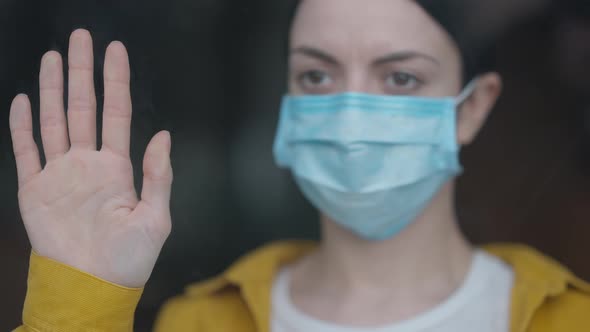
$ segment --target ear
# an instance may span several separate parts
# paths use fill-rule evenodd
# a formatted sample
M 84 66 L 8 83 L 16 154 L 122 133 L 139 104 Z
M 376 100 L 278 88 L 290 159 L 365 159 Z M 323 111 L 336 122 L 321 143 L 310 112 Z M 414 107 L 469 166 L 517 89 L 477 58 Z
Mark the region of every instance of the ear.
M 500 75 L 494 72 L 490 72 L 479 76 L 477 82 L 475 89 L 471 95 L 463 104 L 459 106 L 458 113 L 457 133 L 458 143 L 462 146 L 471 144 L 483 126 L 495 104 L 502 90 L 502 81 Z

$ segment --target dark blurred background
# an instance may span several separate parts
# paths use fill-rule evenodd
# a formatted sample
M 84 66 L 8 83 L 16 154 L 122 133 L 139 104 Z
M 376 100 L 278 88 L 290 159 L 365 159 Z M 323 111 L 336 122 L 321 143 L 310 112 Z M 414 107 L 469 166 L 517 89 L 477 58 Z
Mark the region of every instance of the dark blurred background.
M 90 29 L 95 40 L 97 85 L 99 97 L 103 55 L 109 40 L 120 39 L 129 47 L 132 69 L 134 109 L 132 157 L 137 173 L 148 139 L 158 130 L 169 129 L 173 136 L 173 164 L 175 172 L 172 205 L 174 230 L 166 245 L 137 312 L 137 331 L 149 331 L 162 301 L 182 291 L 185 285 L 217 274 L 240 255 L 264 243 L 283 238 L 317 238 L 316 212 L 305 202 L 288 175 L 274 166 L 271 150 L 280 99 L 285 90 L 285 49 L 289 1 L 255 0 L 169 0 L 76 1 L 0 0 L 0 270 L 0 331 L 18 327 L 26 288 L 29 245 L 18 211 L 16 173 L 8 126 L 8 111 L 12 96 L 22 92 L 29 94 L 34 104 L 38 104 L 37 79 L 41 55 L 50 48 L 66 54 L 69 33 L 78 26 Z M 475 244 L 506 241 L 527 243 L 558 259 L 583 278 L 590 279 L 590 39 L 590 7 L 587 1 L 511 0 L 477 1 L 464 5 L 465 29 L 477 40 L 493 37 L 490 51 L 505 81 L 505 93 L 476 143 L 462 153 L 466 172 L 459 182 L 457 207 L 464 231 Z

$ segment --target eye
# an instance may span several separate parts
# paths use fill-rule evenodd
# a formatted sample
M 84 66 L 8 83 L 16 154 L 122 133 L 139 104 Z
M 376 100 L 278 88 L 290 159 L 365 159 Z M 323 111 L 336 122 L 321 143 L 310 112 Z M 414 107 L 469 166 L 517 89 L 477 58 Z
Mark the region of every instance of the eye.
M 386 82 L 389 88 L 396 90 L 413 90 L 417 88 L 422 82 L 415 76 L 411 74 L 404 72 L 395 72 L 387 77 Z
M 316 70 L 312 70 L 303 73 L 298 76 L 298 81 L 301 86 L 305 89 L 311 89 L 324 88 L 332 83 L 332 79 L 329 74 L 322 71 Z

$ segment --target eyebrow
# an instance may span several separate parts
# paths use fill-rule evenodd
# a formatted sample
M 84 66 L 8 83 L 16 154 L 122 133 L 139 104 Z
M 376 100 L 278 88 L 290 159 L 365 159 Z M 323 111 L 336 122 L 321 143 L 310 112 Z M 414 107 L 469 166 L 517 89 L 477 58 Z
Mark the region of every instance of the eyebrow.
M 339 61 L 334 57 L 316 48 L 306 46 L 303 46 L 295 48 L 289 53 L 294 54 L 302 54 L 310 57 L 315 58 L 327 63 L 334 65 L 338 65 Z
M 391 62 L 401 62 L 419 58 L 425 59 L 440 66 L 440 62 L 432 56 L 422 53 L 414 51 L 400 51 L 379 58 L 373 62 L 374 67 Z M 293 54 L 302 54 L 322 61 L 334 65 L 338 65 L 339 61 L 333 56 L 319 49 L 306 46 L 302 46 L 293 49 L 290 53 Z
M 377 66 L 391 62 L 401 62 L 417 58 L 425 59 L 438 65 L 440 65 L 440 63 L 437 59 L 432 56 L 422 53 L 414 51 L 402 51 L 390 54 L 377 59 L 373 64 Z

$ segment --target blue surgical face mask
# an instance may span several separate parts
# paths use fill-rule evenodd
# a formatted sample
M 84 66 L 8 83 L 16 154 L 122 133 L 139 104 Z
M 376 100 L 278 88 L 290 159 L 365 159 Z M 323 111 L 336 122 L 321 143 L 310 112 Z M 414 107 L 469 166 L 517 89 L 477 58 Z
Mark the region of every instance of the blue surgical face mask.
M 334 221 L 362 237 L 371 240 L 381 240 L 393 237 L 415 220 L 445 183 L 461 172 L 457 139 L 457 108 L 473 91 L 475 82 L 471 82 L 458 98 L 428 98 L 408 96 L 387 96 L 352 93 L 318 96 L 285 96 L 283 100 L 278 131 L 274 146 L 274 155 L 278 165 L 291 170 L 298 185 L 310 202 Z

